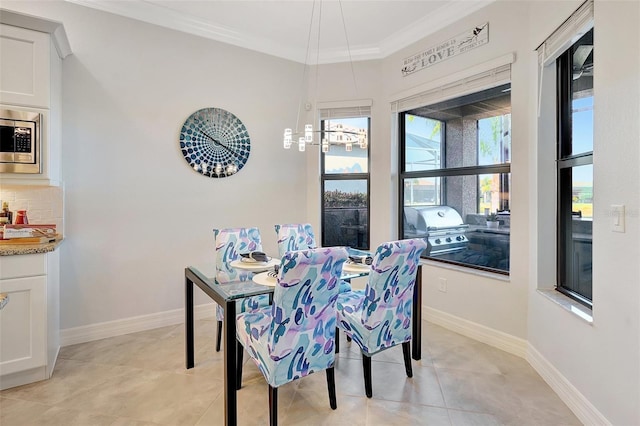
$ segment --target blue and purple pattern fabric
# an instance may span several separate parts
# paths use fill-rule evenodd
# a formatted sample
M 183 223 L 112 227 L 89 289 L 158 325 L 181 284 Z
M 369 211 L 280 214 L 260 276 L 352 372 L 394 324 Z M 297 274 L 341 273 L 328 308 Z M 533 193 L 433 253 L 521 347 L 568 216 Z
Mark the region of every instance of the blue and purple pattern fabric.
M 252 279 L 252 272 L 233 268 L 230 263 L 241 258 L 240 254 L 249 252 L 262 250 L 261 237 L 260 232 L 258 228 L 253 227 L 251 228 L 236 228 L 214 229 L 216 261 L 216 278 L 218 282 L 223 283 L 234 281 L 247 281 Z M 242 299 L 237 302 L 237 312 L 244 312 L 254 310 L 269 304 L 268 295 L 261 295 Z M 216 305 L 216 319 L 221 322 L 224 317 L 222 307 Z
M 302 224 L 289 224 L 275 225 L 275 229 L 277 236 L 277 240 L 279 255 L 282 258 L 286 252 L 291 251 L 303 250 L 316 248 L 317 247 L 312 226 L 308 223 Z M 341 293 L 351 291 L 351 286 L 349 282 L 342 280 L 339 286 L 339 290 Z
M 412 301 L 417 269 L 419 265 L 420 254 L 427 246 L 425 239 L 409 239 L 384 243 L 378 247 L 373 258 L 372 269 L 364 291 L 354 291 L 340 294 L 337 303 L 338 326 L 359 345 L 364 353 L 372 355 L 380 351 L 411 340 Z
M 336 304 L 342 267 L 347 257 L 347 251 L 343 248 L 333 247 L 287 252 L 282 259 L 272 306 L 237 315 L 237 338 L 246 349 L 271 386 L 276 387 L 307 375 L 333 366 L 335 359 Z
M 300 250 L 312 249 L 317 247 L 312 226 L 308 223 L 303 224 L 289 224 L 275 225 L 275 229 L 277 236 L 277 240 L 279 255 L 282 258 L 286 252 Z

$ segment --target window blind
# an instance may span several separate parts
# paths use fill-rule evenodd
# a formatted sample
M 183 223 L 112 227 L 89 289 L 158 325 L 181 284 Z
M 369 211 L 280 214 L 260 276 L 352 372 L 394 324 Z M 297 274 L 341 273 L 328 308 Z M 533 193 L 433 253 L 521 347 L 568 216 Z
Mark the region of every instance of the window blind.
M 565 51 L 593 27 L 594 17 L 594 9 L 593 0 L 589 0 L 584 3 L 537 48 L 539 61 L 540 66 L 548 66 L 552 63 Z
M 540 117 L 542 100 L 542 91 L 544 75 L 544 68 L 553 64 L 559 56 L 578 40 L 594 26 L 594 9 L 593 0 L 587 0 L 536 49 L 538 53 L 539 75 L 538 106 L 538 117 Z
M 366 117 L 370 117 L 371 113 L 372 99 L 365 99 L 363 100 L 346 101 L 326 102 L 319 102 L 318 105 L 319 115 L 320 119 Z
M 392 112 L 401 112 L 455 98 L 511 82 L 511 65 L 514 61 L 516 55 L 510 54 L 460 73 L 453 74 L 442 79 L 430 82 L 423 86 L 412 90 L 415 94 L 399 94 L 396 99 L 392 101 Z

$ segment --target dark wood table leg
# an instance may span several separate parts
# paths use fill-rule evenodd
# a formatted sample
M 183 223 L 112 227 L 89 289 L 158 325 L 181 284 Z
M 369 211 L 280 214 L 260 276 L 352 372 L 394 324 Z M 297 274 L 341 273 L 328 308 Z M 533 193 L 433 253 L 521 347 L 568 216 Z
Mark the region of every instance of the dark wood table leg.
M 189 278 L 185 277 L 185 332 L 186 340 L 185 344 L 186 348 L 186 368 L 189 369 L 194 367 L 194 297 L 194 284 Z
M 415 285 L 414 284 L 413 307 L 412 339 L 413 344 L 412 351 L 412 358 L 415 360 L 421 360 L 421 332 L 422 314 L 421 310 L 422 292 L 422 265 L 419 265 L 418 268 Z
M 225 424 L 228 426 L 237 426 L 237 396 L 236 359 L 237 355 L 236 334 L 236 304 L 235 300 L 225 302 L 224 313 L 224 360 L 225 370 L 224 374 L 225 390 Z

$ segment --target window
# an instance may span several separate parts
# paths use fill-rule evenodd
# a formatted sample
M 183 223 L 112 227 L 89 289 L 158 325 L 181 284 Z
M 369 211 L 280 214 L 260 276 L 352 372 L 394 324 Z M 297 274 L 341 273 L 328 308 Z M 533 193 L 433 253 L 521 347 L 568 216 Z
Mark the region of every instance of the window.
M 594 105 L 593 76 L 594 53 L 593 48 L 593 28 L 556 59 L 557 97 L 557 190 L 558 195 L 557 224 L 557 289 L 563 293 L 588 306 L 592 305 L 592 236 L 593 214 L 593 109 Z
M 321 132 L 330 143 L 328 152 L 323 152 L 321 157 L 322 231 L 322 246 L 345 246 L 365 250 L 370 249 L 369 218 L 369 151 L 368 147 L 370 122 L 369 116 L 358 116 L 344 117 L 349 113 L 333 110 L 331 115 L 326 111 L 321 112 L 322 116 L 336 115 L 340 118 L 325 118 L 321 120 Z M 353 133 L 364 133 L 368 144 L 351 143 Z M 361 107 L 357 112 L 364 113 Z
M 400 234 L 404 238 L 427 237 L 429 245 L 422 256 L 435 260 L 505 274 L 509 274 L 510 240 L 510 193 L 511 117 L 510 84 L 503 84 L 498 86 L 449 100 L 404 111 L 399 115 L 400 135 Z M 497 227 L 488 223 L 489 215 L 496 215 Z

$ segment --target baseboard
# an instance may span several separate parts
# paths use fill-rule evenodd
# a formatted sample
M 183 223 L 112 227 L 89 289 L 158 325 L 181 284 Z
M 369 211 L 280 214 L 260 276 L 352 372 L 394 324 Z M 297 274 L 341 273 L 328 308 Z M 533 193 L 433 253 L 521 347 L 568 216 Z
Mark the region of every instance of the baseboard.
M 43 380 L 48 379 L 45 366 L 40 366 L 29 370 L 6 374 L 0 377 L 0 390 L 3 390 Z
M 185 312 L 183 308 L 169 311 L 94 324 L 79 327 L 64 329 L 60 330 L 60 342 L 62 347 L 74 344 L 82 343 L 137 332 L 144 331 L 160 327 L 174 325 L 184 323 Z M 215 303 L 207 303 L 195 307 L 193 316 L 197 319 L 213 318 L 215 314 Z
M 475 340 L 482 342 L 522 358 L 526 358 L 528 350 L 528 341 L 508 334 L 441 311 L 428 307 L 423 307 L 423 319 Z
M 535 370 L 556 393 L 560 398 L 572 411 L 584 425 L 612 425 L 609 421 L 591 404 L 589 400 L 585 397 L 541 354 L 536 350 L 533 346 L 529 345 L 528 351 L 526 359 Z
M 578 418 L 584 425 L 612 425 L 609 421 L 548 361 L 532 346 L 527 341 L 490 328 L 429 307 L 423 307 L 423 319 L 473 339 L 490 345 L 525 359 Z

